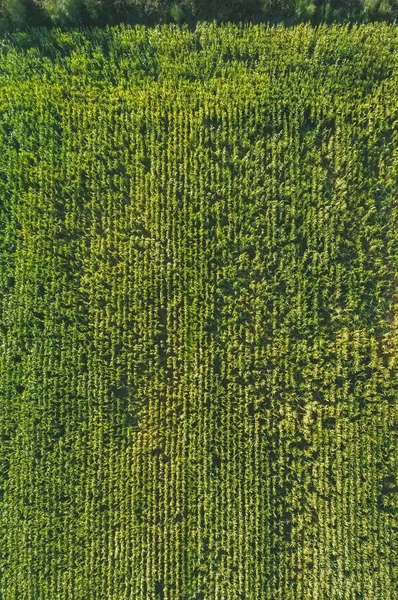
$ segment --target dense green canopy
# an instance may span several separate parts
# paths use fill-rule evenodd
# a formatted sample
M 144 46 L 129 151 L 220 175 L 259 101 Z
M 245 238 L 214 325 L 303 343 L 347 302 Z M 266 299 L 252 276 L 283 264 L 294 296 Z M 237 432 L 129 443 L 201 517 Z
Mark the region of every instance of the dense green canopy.
M 50 25 L 54 24 L 64 26 L 99 25 L 110 25 L 118 23 L 151 25 L 168 22 L 187 23 L 192 26 L 198 21 L 239 22 L 265 22 L 290 24 L 309 21 L 313 23 L 328 22 L 353 22 L 375 20 L 392 20 L 398 18 L 398 0 L 169 0 L 0 0 L 0 27 L 7 29 L 32 25 Z

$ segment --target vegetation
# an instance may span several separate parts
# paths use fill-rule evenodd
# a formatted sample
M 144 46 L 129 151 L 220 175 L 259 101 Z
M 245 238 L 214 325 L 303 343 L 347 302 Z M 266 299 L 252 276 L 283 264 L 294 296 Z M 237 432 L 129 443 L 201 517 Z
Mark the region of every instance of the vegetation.
M 159 23 L 175 22 L 179 24 L 186 23 L 192 26 L 199 21 L 275 23 L 280 22 L 290 24 L 310 21 L 315 24 L 323 22 L 358 22 L 377 20 L 393 20 L 398 18 L 398 0 L 216 0 L 43 0 L 0 0 L 0 26 L 4 29 L 21 28 L 34 25 L 55 25 L 65 27 L 88 25 L 112 25 L 119 23 L 153 25 Z
M 199 27 L 193 33 L 173 26 L 153 29 L 120 27 L 81 33 L 39 30 L 7 36 L 0 47 L 0 344 L 1 599 L 6 600 L 326 600 L 395 600 L 397 587 L 397 408 L 398 122 L 397 27 L 377 24 L 358 27 Z

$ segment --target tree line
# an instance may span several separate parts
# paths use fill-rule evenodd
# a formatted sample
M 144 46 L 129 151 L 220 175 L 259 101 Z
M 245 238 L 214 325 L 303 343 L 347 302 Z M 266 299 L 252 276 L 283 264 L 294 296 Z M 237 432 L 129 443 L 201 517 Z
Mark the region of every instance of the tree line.
M 22 29 L 33 26 L 62 27 L 115 25 L 119 23 L 152 25 L 171 22 L 193 26 L 199 21 L 271 23 L 284 23 L 288 25 L 309 21 L 315 24 L 323 22 L 362 22 L 380 20 L 391 21 L 398 18 L 398 0 L 0 0 L 0 30 Z

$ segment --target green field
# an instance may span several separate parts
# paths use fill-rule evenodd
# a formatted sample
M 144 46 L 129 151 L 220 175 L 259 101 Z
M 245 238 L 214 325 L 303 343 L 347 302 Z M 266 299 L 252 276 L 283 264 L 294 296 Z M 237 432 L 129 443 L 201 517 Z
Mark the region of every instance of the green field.
M 125 28 L 72 32 L 34 30 L 0 39 L 0 599 L 7 600 L 390 600 L 398 599 L 397 438 L 398 427 L 397 314 L 398 235 L 398 26 L 379 24 L 359 27 L 278 28 L 201 25 L 197 30 Z

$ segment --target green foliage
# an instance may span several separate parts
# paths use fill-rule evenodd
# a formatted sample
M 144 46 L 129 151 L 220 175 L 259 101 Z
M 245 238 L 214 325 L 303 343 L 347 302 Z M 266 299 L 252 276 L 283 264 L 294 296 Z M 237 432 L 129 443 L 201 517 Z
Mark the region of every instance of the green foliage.
M 205 0 L 0 0 L 0 18 L 4 28 L 23 28 L 32 24 L 51 25 L 66 27 L 85 25 L 111 25 L 117 23 L 154 25 L 160 23 L 174 22 L 180 25 L 187 24 L 192 27 L 199 22 L 245 22 L 258 23 L 262 22 L 291 24 L 310 21 L 314 24 L 337 22 L 352 22 L 382 20 L 391 21 L 398 18 L 398 0 Z
M 170 15 L 172 18 L 176 23 L 181 24 L 183 19 L 183 15 L 182 10 L 177 4 L 174 4 L 170 9 Z
M 316 8 L 315 2 L 312 0 L 296 0 L 295 9 L 295 13 L 298 21 L 310 20 L 313 15 L 314 15 Z
M 378 18 L 382 19 L 386 19 L 390 18 L 397 17 L 397 12 L 398 4 L 392 0 L 364 0 L 363 9 L 363 13 L 366 19 L 372 19 Z
M 379 16 L 384 19 L 393 17 L 393 4 L 394 0 L 383 0 L 380 2 L 379 11 Z M 395 3 L 395 16 L 397 16 L 398 7 L 398 3 L 396 1 Z
M 25 0 L 3 0 L 2 11 L 4 15 L 4 20 L 7 19 L 11 25 L 18 27 L 23 27 L 27 20 L 27 6 Z
M 4 600 L 395 600 L 397 552 L 397 402 L 398 130 L 398 27 L 379 23 L 361 26 L 235 27 L 200 24 L 194 31 L 174 25 L 149 29 L 141 26 L 69 31 L 37 29 L 5 36 L 0 53 L 0 597 Z M 58 5 L 53 19 L 67 19 L 71 9 Z
M 40 0 L 40 4 L 43 10 L 55 24 L 60 25 L 79 24 L 81 17 L 82 9 L 84 4 L 82 0 Z M 90 12 L 95 15 L 95 5 L 91 2 L 89 5 Z

